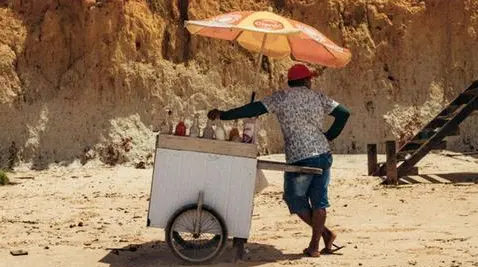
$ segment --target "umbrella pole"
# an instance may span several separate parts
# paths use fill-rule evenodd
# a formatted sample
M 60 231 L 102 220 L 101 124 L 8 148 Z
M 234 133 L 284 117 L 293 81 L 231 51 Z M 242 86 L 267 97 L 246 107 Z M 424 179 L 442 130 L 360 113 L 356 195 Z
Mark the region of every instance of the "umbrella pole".
M 269 34 L 264 34 L 264 36 L 262 42 L 259 58 L 259 60 L 256 67 L 256 72 L 258 75 L 260 68 L 260 67 L 262 63 L 263 55 L 265 47 L 265 46 L 267 39 L 267 35 Z
M 260 53 L 258 62 L 257 63 L 256 70 L 255 74 L 258 79 L 257 75 L 258 76 L 260 71 L 260 67 L 262 63 L 264 48 L 265 50 L 265 46 L 267 39 L 267 34 L 264 34 L 263 40 L 262 41 Z M 251 99 L 251 103 L 254 102 L 255 95 L 255 91 L 254 93 L 253 91 Z
M 257 79 L 259 75 L 260 67 L 262 63 L 263 55 L 267 38 L 267 34 L 264 34 L 264 36 L 262 42 L 259 58 L 259 60 L 256 67 L 256 73 L 255 71 L 256 80 L 260 80 L 258 79 Z M 259 117 L 256 117 L 254 121 L 254 134 L 253 143 L 256 144 L 257 144 L 257 139 L 256 135 L 258 132 L 259 124 L 258 126 L 257 119 Z M 253 103 L 255 99 L 255 93 L 253 90 L 251 98 L 251 103 Z

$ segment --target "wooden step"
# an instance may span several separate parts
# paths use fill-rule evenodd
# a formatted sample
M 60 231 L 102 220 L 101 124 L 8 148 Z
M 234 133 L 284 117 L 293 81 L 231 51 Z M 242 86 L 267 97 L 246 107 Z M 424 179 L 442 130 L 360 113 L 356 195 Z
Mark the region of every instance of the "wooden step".
M 464 95 L 474 96 L 478 96 L 478 88 L 475 88 L 467 90 L 462 93 Z
M 439 116 L 454 117 L 459 111 L 459 109 L 464 105 L 448 105 L 440 114 L 439 112 Z
M 423 144 L 429 140 L 430 139 L 415 139 L 417 140 L 412 140 L 408 142 L 403 146 L 401 148 L 399 151 L 407 151 L 418 150 Z
M 414 150 L 407 150 L 401 151 L 397 153 L 397 160 L 404 161 L 405 161 L 412 157 L 412 155 L 418 151 L 418 149 Z
M 420 150 L 419 146 L 419 148 L 400 151 L 397 154 L 397 160 L 404 161 L 408 160 L 414 154 Z M 447 143 L 444 139 L 437 144 L 438 145 L 433 146 L 432 150 L 441 150 L 446 149 L 447 145 Z M 414 140 L 408 144 L 412 144 L 412 142 L 414 142 L 413 144 L 422 145 L 429 141 L 429 139 L 423 139 L 419 140 Z
M 412 140 L 408 143 L 411 144 L 416 144 L 421 145 L 428 141 L 430 139 L 415 139 L 417 140 Z
M 440 128 L 444 126 L 447 122 L 448 122 L 453 118 L 446 118 L 448 119 L 442 118 L 437 117 L 437 118 L 434 119 L 429 123 L 427 128 L 431 128 L 435 130 L 436 128 Z
M 407 143 L 407 144 L 402 147 L 401 147 L 400 151 L 408 151 L 417 150 L 423 145 L 421 144 L 411 143 Z
M 452 103 L 454 105 L 462 105 L 467 104 L 472 100 L 474 99 L 474 96 L 470 94 L 465 94 L 463 93 L 457 97 Z
M 453 112 L 451 112 L 445 115 L 437 116 L 436 119 L 444 120 L 448 120 L 447 121 L 452 119 L 460 112 L 455 111 Z
M 422 131 L 417 134 L 417 137 L 420 139 L 428 139 L 430 138 L 438 132 L 439 131 L 431 128 L 423 128 Z
M 415 139 L 417 140 L 412 140 L 408 142 L 405 146 L 403 146 L 404 151 L 412 151 L 417 150 L 424 144 L 430 140 L 431 139 Z M 446 149 L 446 141 L 444 140 L 442 140 L 439 144 L 434 147 L 433 149 Z
M 444 111 L 446 111 L 448 113 L 452 113 L 456 111 L 456 110 L 462 106 L 463 105 L 453 105 L 451 104 L 445 108 Z
M 428 139 L 430 138 L 438 132 L 439 128 L 436 130 L 430 129 L 432 128 L 426 128 L 416 135 L 421 139 Z M 459 136 L 460 134 L 460 130 L 459 128 L 455 128 L 455 129 L 447 133 L 447 136 Z

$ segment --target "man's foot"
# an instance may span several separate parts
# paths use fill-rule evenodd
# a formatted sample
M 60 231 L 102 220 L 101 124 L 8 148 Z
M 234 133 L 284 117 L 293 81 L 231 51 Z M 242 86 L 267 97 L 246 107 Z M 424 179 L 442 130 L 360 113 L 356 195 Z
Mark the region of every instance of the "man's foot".
M 320 252 L 317 250 L 310 250 L 309 248 L 305 248 L 303 251 L 303 254 L 308 257 L 320 257 Z
M 330 231 L 329 230 L 329 234 L 328 234 L 326 239 L 324 236 L 324 241 L 326 249 L 331 250 L 333 249 L 335 238 L 336 240 L 337 235 Z
M 346 246 L 339 246 L 334 244 L 333 247 L 334 247 L 333 249 L 325 248 L 320 251 L 320 254 L 324 254 L 325 255 L 329 254 L 333 254 L 338 251 L 345 247 Z

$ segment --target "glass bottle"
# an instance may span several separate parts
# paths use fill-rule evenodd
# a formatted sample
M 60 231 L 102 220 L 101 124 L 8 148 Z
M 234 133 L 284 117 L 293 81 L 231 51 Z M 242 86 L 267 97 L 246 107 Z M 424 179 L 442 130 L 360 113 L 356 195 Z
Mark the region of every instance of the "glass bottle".
M 205 127 L 203 133 L 203 138 L 210 139 L 214 139 L 214 129 L 212 127 L 212 122 L 209 118 Z
M 229 134 L 229 141 L 237 142 L 241 142 L 241 139 L 240 134 L 238 128 L 238 120 L 235 120 L 232 128 Z
M 162 121 L 159 128 L 160 134 L 166 135 L 170 135 L 171 134 L 170 119 L 170 115 L 171 111 L 169 111 L 168 114 L 168 116 L 165 116 L 165 117 Z
M 199 121 L 199 114 L 196 113 L 194 116 L 194 120 L 192 125 L 190 129 L 190 137 L 194 137 L 195 138 L 199 137 L 200 132 Z
M 167 126 L 168 124 L 168 134 L 171 135 L 173 134 L 173 127 L 172 116 L 172 112 L 170 109 L 168 112 Z
M 256 120 L 253 118 L 249 118 L 251 119 L 246 119 L 245 122 L 243 134 L 243 142 L 246 143 L 254 143 L 255 125 Z
M 186 134 L 186 127 L 184 122 L 184 118 L 182 116 L 181 118 L 175 129 L 175 135 L 180 136 L 185 136 Z
M 226 139 L 226 135 L 225 130 L 223 126 L 221 121 L 217 119 L 215 125 L 216 123 L 216 127 L 215 134 L 216 140 L 219 140 L 224 141 Z

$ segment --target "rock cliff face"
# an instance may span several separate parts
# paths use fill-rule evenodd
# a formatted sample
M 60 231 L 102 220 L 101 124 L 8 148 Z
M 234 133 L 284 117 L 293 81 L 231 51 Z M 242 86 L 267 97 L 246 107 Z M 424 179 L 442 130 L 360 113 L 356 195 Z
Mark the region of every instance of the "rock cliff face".
M 54 162 L 68 163 L 86 154 L 93 158 L 102 148 L 132 136 L 128 158 L 136 160 L 146 160 L 154 145 L 153 129 L 157 128 L 169 108 L 173 109 L 174 115 L 200 113 L 205 125 L 205 111 L 212 107 L 228 108 L 247 103 L 252 91 L 257 91 L 259 98 L 285 85 L 285 71 L 292 61 L 264 59 L 259 77 L 253 72 L 257 56 L 231 43 L 188 35 L 182 25 L 186 19 L 200 19 L 235 10 L 264 10 L 271 5 L 276 12 L 314 26 L 339 44 L 349 48 L 353 54 L 353 61 L 345 69 L 324 69 L 314 66 L 323 72 L 314 85 L 351 109 L 353 114 L 341 137 L 332 144 L 337 153 L 364 153 L 367 143 L 375 143 L 409 134 L 436 115 L 444 105 L 478 77 L 478 2 L 471 0 L 397 0 L 332 0 L 316 1 L 293 0 L 257 1 L 253 0 L 229 1 L 177 0 L 173 1 L 145 0 L 1 0 L 0 5 L 0 163 L 5 164 L 11 150 L 22 160 L 40 168 Z M 260 140 L 264 152 L 282 152 L 281 133 L 273 116 L 266 116 L 262 121 Z M 451 149 L 462 150 L 478 149 L 477 119 L 471 116 L 462 127 L 462 135 L 448 142 Z

